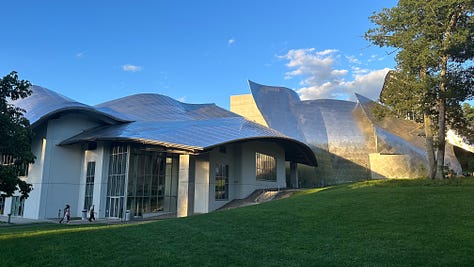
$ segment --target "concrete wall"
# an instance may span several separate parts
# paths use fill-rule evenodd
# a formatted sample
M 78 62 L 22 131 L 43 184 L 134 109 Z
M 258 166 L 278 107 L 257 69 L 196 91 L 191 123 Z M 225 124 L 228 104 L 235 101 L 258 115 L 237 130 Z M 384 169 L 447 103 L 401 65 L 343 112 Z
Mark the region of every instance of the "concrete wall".
M 45 200 L 41 198 L 43 190 L 43 186 L 42 182 L 44 161 L 45 160 L 46 144 L 47 144 L 46 139 L 46 126 L 42 125 L 36 129 L 33 137 L 32 144 L 32 153 L 36 156 L 35 163 L 29 166 L 28 176 L 24 178 L 28 181 L 27 182 L 32 184 L 33 188 L 29 195 L 29 197 L 25 202 L 25 209 L 22 217 L 35 219 L 41 217 L 41 214 L 45 213 L 46 206 L 44 204 Z M 10 213 L 11 207 L 11 201 L 6 201 L 7 206 L 5 208 L 5 214 Z
M 250 120 L 260 124 L 268 127 L 268 126 L 258 108 L 256 104 L 252 95 L 250 94 L 244 94 L 242 95 L 236 95 L 230 96 L 230 111 L 238 114 Z
M 242 163 L 241 170 L 241 183 L 239 193 L 235 198 L 245 198 L 254 191 L 258 189 L 273 188 L 286 188 L 285 159 L 284 149 L 273 143 L 250 142 L 242 144 L 242 153 L 240 159 Z M 277 165 L 277 181 L 275 182 L 256 180 L 256 153 L 258 152 L 276 157 Z
M 79 209 L 83 208 L 85 196 L 86 180 L 87 170 L 87 166 L 88 162 L 95 162 L 95 175 L 94 179 L 93 200 L 93 205 L 95 205 L 96 218 L 101 218 L 105 216 L 105 208 L 106 206 L 105 199 L 107 187 L 108 158 L 108 153 L 105 151 L 109 149 L 109 146 L 105 146 L 103 143 L 99 143 L 96 149 L 92 150 L 86 150 L 83 152 L 84 156 L 82 163 L 79 188 L 79 194 L 78 201 L 76 205 Z M 103 163 L 107 162 L 107 164 Z
M 82 205 L 78 207 L 79 199 L 79 193 L 81 189 L 81 177 L 83 166 L 83 151 L 81 147 L 77 145 L 71 146 L 57 146 L 60 142 L 83 131 L 97 126 L 99 123 L 91 121 L 89 117 L 81 114 L 64 114 L 59 117 L 48 121 L 42 128 L 35 129 L 35 137 L 32 144 L 34 153 L 37 158 L 35 163 L 31 167 L 31 171 L 27 178 L 27 182 L 32 183 L 34 188 L 31 195 L 25 202 L 24 217 L 33 219 L 54 218 L 58 217 L 58 209 L 63 210 L 66 203 L 71 204 L 71 216 L 81 216 Z
M 195 190 L 194 209 L 194 213 L 205 213 L 209 212 L 209 199 L 210 201 L 209 195 L 210 187 L 209 183 L 210 175 L 210 167 L 209 160 L 205 158 L 196 158 L 195 161 Z
M 216 148 L 211 151 L 209 155 L 209 192 L 207 197 L 209 205 L 208 210 L 209 211 L 215 210 L 224 205 L 230 201 L 235 198 L 235 188 L 236 184 L 239 179 L 238 172 L 239 174 L 240 163 L 236 161 L 236 154 L 238 155 L 240 153 L 240 149 L 239 145 L 227 145 L 222 148 Z M 229 175 L 228 179 L 229 187 L 229 193 L 228 200 L 215 200 L 215 177 L 216 169 L 220 164 L 229 166 Z
M 274 143 L 258 141 L 252 141 L 239 144 L 227 145 L 224 153 L 217 148 L 211 151 L 209 157 L 210 161 L 209 166 L 209 191 L 208 195 L 209 206 L 208 211 L 216 210 L 234 199 L 244 199 L 257 189 L 286 188 L 285 161 L 285 154 L 284 149 Z M 269 181 L 262 181 L 256 180 L 256 161 L 255 154 L 258 152 L 276 157 L 277 161 L 277 181 L 273 182 Z M 215 200 L 215 168 L 220 164 L 229 165 L 229 196 L 228 200 Z

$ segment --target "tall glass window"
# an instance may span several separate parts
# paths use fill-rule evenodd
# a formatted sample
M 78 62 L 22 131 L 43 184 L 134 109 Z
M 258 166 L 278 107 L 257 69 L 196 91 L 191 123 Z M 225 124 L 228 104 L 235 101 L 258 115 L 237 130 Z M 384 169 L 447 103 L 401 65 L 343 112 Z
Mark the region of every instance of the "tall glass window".
M 178 182 L 179 166 L 179 160 L 177 155 L 168 155 L 166 158 L 166 166 L 165 177 L 164 200 L 164 211 L 176 211 L 177 209 Z
M 131 149 L 127 193 L 127 210 L 130 210 L 133 216 L 151 216 L 152 213 L 176 211 L 177 179 L 178 162 L 177 157 L 162 152 L 150 151 L 143 147 L 135 147 Z
M 228 200 L 229 196 L 229 166 L 227 165 L 221 164 L 216 167 L 215 172 L 215 199 L 218 200 Z
M 93 202 L 93 192 L 94 188 L 95 172 L 95 166 L 96 166 L 95 162 L 87 162 L 86 177 L 85 197 L 84 202 L 84 210 L 89 210 L 89 209 Z
M 166 158 L 163 153 L 159 153 L 146 151 L 142 151 L 138 149 L 134 149 L 131 155 L 130 164 L 130 169 L 128 185 L 127 202 L 127 209 L 131 210 L 135 216 L 141 216 L 145 213 L 163 211 L 164 194 L 166 163 Z
M 277 180 L 276 169 L 276 158 L 272 156 L 257 152 L 256 155 L 256 178 L 257 180 L 266 181 L 275 181 Z
M 125 145 L 116 145 L 111 147 L 111 151 L 109 163 L 109 171 L 107 188 L 106 207 L 106 217 L 117 218 L 122 218 L 123 214 L 123 209 L 125 194 L 125 183 L 127 171 L 128 147 Z

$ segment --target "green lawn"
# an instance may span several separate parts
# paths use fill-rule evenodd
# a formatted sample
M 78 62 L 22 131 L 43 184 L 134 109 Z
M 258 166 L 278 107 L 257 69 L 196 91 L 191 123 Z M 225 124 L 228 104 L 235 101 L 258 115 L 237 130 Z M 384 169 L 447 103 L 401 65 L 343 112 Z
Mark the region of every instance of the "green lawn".
M 75 265 L 79 266 L 96 265 L 115 266 L 119 265 L 148 266 L 348 266 L 385 266 L 389 265 L 406 266 L 474 266 L 474 178 L 438 181 L 422 180 L 372 181 L 304 191 L 290 198 L 248 207 L 183 218 L 134 224 L 110 225 L 52 225 L 0 226 L 0 266 L 34 265 L 39 266 Z

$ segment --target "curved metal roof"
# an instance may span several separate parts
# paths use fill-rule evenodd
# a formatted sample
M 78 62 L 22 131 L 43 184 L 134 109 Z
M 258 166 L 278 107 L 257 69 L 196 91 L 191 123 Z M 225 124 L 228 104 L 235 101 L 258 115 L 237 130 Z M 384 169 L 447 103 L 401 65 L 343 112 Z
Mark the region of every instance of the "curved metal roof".
M 250 89 L 259 110 L 267 123 L 270 127 L 278 130 L 287 135 L 302 141 L 306 141 L 303 131 L 299 123 L 298 112 L 297 110 L 301 101 L 298 95 L 292 90 L 282 87 L 267 86 L 248 81 Z
M 112 114 L 106 113 L 98 110 L 93 107 L 83 104 L 50 90 L 42 87 L 33 85 L 29 89 L 33 92 L 30 96 L 10 102 L 15 106 L 19 107 L 25 110 L 24 116 L 29 120 L 32 127 L 38 125 L 43 121 L 59 113 L 67 111 L 77 111 L 90 113 L 105 121 L 121 122 L 130 121 L 124 118 L 116 116 Z
M 341 147 L 351 147 L 358 146 L 365 143 L 366 139 L 365 135 L 361 130 L 353 116 L 353 111 L 356 106 L 355 102 L 348 101 L 327 99 L 307 100 L 300 100 L 295 91 L 284 87 L 277 87 L 261 85 L 251 81 L 248 82 L 253 96 L 258 108 L 269 126 L 291 137 L 306 143 L 325 150 L 330 150 L 328 146 Z
M 420 164 L 425 163 L 424 138 L 420 136 L 422 130 L 419 125 L 412 121 L 401 120 L 396 118 L 385 118 L 381 121 L 375 120 L 371 112 L 371 107 L 377 103 L 356 93 L 357 102 L 325 99 L 309 100 L 300 100 L 295 91 L 287 88 L 262 85 L 249 81 L 249 85 L 256 104 L 266 122 L 270 127 L 311 146 L 320 161 L 324 162 L 320 168 L 322 176 L 332 176 L 343 179 L 368 176 L 366 170 L 369 165 L 368 154 L 373 153 L 410 155 L 411 159 Z M 444 160 L 453 168 L 459 164 L 456 159 L 454 154 L 448 151 L 453 149 L 448 149 Z M 358 165 L 353 168 L 352 163 Z
M 198 120 L 223 117 L 241 117 L 236 114 L 221 108 L 213 104 L 189 104 L 180 102 L 167 96 L 156 94 L 139 94 L 125 97 L 100 104 L 96 106 L 97 109 L 106 112 L 112 112 L 118 114 L 124 114 L 130 119 L 136 121 L 168 121 L 191 120 Z
M 277 131 L 250 121 L 236 114 L 221 108 L 213 104 L 191 104 L 183 103 L 166 96 L 155 94 L 138 94 L 114 100 L 100 104 L 94 107 L 83 104 L 41 87 L 32 86 L 33 94 L 26 98 L 13 102 L 14 105 L 26 110 L 25 116 L 29 119 L 32 125 L 36 125 L 56 114 L 63 112 L 88 112 L 103 119 L 104 125 L 91 129 L 62 141 L 60 145 L 65 145 L 83 142 L 102 141 L 131 141 L 196 152 L 200 152 L 227 143 L 242 142 L 250 140 L 261 139 L 277 142 L 285 148 L 287 159 L 313 166 L 317 165 L 315 157 L 310 148 L 303 143 L 293 139 Z

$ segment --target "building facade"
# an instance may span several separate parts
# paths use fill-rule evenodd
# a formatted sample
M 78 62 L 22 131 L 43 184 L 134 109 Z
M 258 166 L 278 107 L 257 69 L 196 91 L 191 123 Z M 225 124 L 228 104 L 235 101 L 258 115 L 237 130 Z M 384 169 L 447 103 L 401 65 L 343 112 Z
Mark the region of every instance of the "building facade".
M 303 186 L 308 187 L 323 186 L 333 184 L 371 179 L 406 178 L 426 177 L 427 163 L 424 147 L 425 143 L 422 127 L 416 122 L 402 119 L 386 117 L 382 119 L 376 119 L 372 113 L 373 108 L 379 104 L 358 94 L 354 95 L 357 101 L 348 101 L 329 99 L 301 100 L 295 91 L 284 87 L 264 85 L 249 81 L 250 94 L 230 97 L 231 110 L 261 124 L 277 130 L 310 146 L 318 160 L 318 168 L 301 168 L 299 175 Z M 445 161 L 448 168 L 459 174 L 463 171 L 455 155 L 453 145 L 460 146 L 452 142 L 450 138 L 446 146 Z M 467 150 L 474 151 L 472 145 Z
M 186 104 L 162 95 L 152 94 L 135 95 L 107 102 L 93 107 L 78 102 L 41 87 L 33 86 L 31 96 L 11 103 L 27 111 L 25 115 L 30 121 L 34 134 L 32 149 L 36 158 L 35 163 L 30 165 L 25 180 L 33 185 L 33 190 L 27 200 L 18 195 L 1 199 L 2 213 L 34 219 L 60 218 L 65 204 L 70 204 L 72 217 L 79 217 L 94 204 L 97 218 L 120 219 L 144 218 L 164 214 L 175 214 L 180 217 L 213 211 L 233 200 L 245 198 L 257 189 L 287 188 L 285 169 L 286 162 L 316 166 L 316 159 L 308 146 L 276 131 L 252 122 L 238 115 L 211 104 Z

